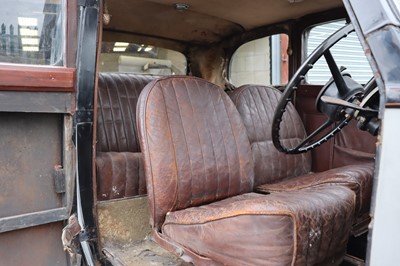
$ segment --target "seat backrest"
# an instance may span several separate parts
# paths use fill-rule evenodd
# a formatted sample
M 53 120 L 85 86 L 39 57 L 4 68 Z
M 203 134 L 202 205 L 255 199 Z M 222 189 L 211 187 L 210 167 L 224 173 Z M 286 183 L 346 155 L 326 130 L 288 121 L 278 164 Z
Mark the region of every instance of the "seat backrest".
M 147 84 L 158 77 L 155 76 L 119 73 L 100 73 L 98 82 L 97 133 L 97 152 L 140 152 L 140 149 L 137 135 L 136 118 L 136 107 L 138 99 L 140 93 Z
M 97 198 L 100 200 L 106 200 L 146 194 L 146 189 L 143 164 L 137 133 L 136 118 L 136 107 L 138 98 L 140 93 L 147 84 L 158 77 L 154 76 L 132 74 L 116 73 L 100 73 L 98 83 L 97 127 L 97 152 L 96 157 L 97 179 Z
M 311 166 L 311 158 L 310 153 L 305 153 L 298 155 L 289 155 L 279 152 L 274 146 L 272 140 L 271 129 L 274 112 L 282 92 L 274 88 L 266 86 L 256 85 L 245 85 L 236 89 L 230 96 L 237 107 L 247 131 L 251 146 L 255 167 L 255 187 L 262 184 L 278 182 L 283 179 L 301 175 L 310 172 Z M 290 147 L 299 143 L 305 136 L 305 130 L 302 122 L 298 114 L 293 105 L 289 103 L 281 125 L 281 141 L 284 146 Z
M 216 85 L 195 77 L 170 77 L 161 79 L 152 82 L 146 86 L 139 99 L 137 113 L 139 136 L 144 162 L 151 220 L 154 229 L 159 230 L 168 212 L 208 203 L 232 196 L 253 191 L 253 163 L 251 153 L 250 144 L 246 134 L 246 130 L 234 105 L 227 95 Z

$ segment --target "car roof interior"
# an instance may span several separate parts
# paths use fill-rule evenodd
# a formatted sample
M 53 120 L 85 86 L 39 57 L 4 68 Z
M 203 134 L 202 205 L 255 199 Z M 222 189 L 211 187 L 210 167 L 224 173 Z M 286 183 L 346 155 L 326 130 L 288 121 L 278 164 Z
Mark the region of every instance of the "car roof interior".
M 251 31 L 266 25 L 270 25 L 305 16 L 311 14 L 342 7 L 342 2 L 338 0 L 256 0 L 249 1 L 245 0 L 221 1 L 217 0 L 188 0 L 178 3 L 174 0 L 106 0 L 104 12 L 109 14 L 111 18 L 109 24 L 104 25 L 103 41 L 133 37 L 150 39 L 178 44 L 185 46 L 190 44 L 205 45 L 219 42 L 231 36 L 247 31 Z

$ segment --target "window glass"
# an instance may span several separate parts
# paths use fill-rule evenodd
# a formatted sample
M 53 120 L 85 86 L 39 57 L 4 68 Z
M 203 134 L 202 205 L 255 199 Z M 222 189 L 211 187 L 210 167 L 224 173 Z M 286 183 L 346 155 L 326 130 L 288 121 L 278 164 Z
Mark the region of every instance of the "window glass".
M 186 59 L 183 54 L 172 50 L 156 47 L 150 45 L 121 42 L 103 42 L 100 58 L 100 72 L 119 72 L 145 74 L 160 75 L 186 75 Z
M 288 44 L 288 36 L 285 34 L 277 34 L 248 42 L 239 47 L 233 55 L 230 66 L 230 81 L 233 85 L 238 86 L 246 84 L 275 85 L 287 84 L 288 62 L 288 56 L 287 52 Z
M 353 32 L 346 37 L 342 39 L 331 48 L 331 52 L 339 68 L 343 66 L 347 68 L 345 71 L 351 74 L 354 80 L 364 85 L 373 75 L 371 68 L 355 32 Z M 344 20 L 342 21 L 331 22 L 313 27 L 309 32 L 307 40 L 307 56 L 311 54 L 318 46 L 321 43 L 332 34 L 346 24 Z M 327 65 L 325 58 L 321 57 L 307 75 L 307 82 L 311 84 L 324 84 L 331 78 L 331 74 Z
M 24 64 L 53 65 L 63 65 L 64 31 L 64 0 L 1 0 L 2 7 L 0 10 L 0 62 Z

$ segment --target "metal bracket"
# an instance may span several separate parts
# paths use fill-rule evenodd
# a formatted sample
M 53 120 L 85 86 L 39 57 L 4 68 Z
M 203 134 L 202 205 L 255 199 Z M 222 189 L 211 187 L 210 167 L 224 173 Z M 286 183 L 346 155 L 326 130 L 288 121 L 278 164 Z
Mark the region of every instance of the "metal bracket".
M 93 122 L 93 110 L 77 110 L 75 114 L 75 123 Z
M 58 194 L 64 193 L 66 192 L 65 185 L 65 171 L 62 167 L 61 165 L 56 165 L 54 168 L 54 184 L 56 193 L 60 193 Z
M 95 229 L 92 229 L 86 228 L 80 232 L 79 235 L 79 240 L 80 242 L 87 241 L 92 241 L 96 239 Z

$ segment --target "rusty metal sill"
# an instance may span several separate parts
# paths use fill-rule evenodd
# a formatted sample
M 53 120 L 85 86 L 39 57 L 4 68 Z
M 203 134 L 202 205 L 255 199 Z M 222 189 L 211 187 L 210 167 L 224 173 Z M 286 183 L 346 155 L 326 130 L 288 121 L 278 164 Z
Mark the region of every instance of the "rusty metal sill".
M 68 219 L 69 215 L 69 210 L 66 206 L 62 208 L 58 208 L 49 210 L 35 212 L 26 214 L 18 215 L 2 218 L 0 218 L 0 233 L 21 229 L 33 226 L 55 222 L 64 220 Z

